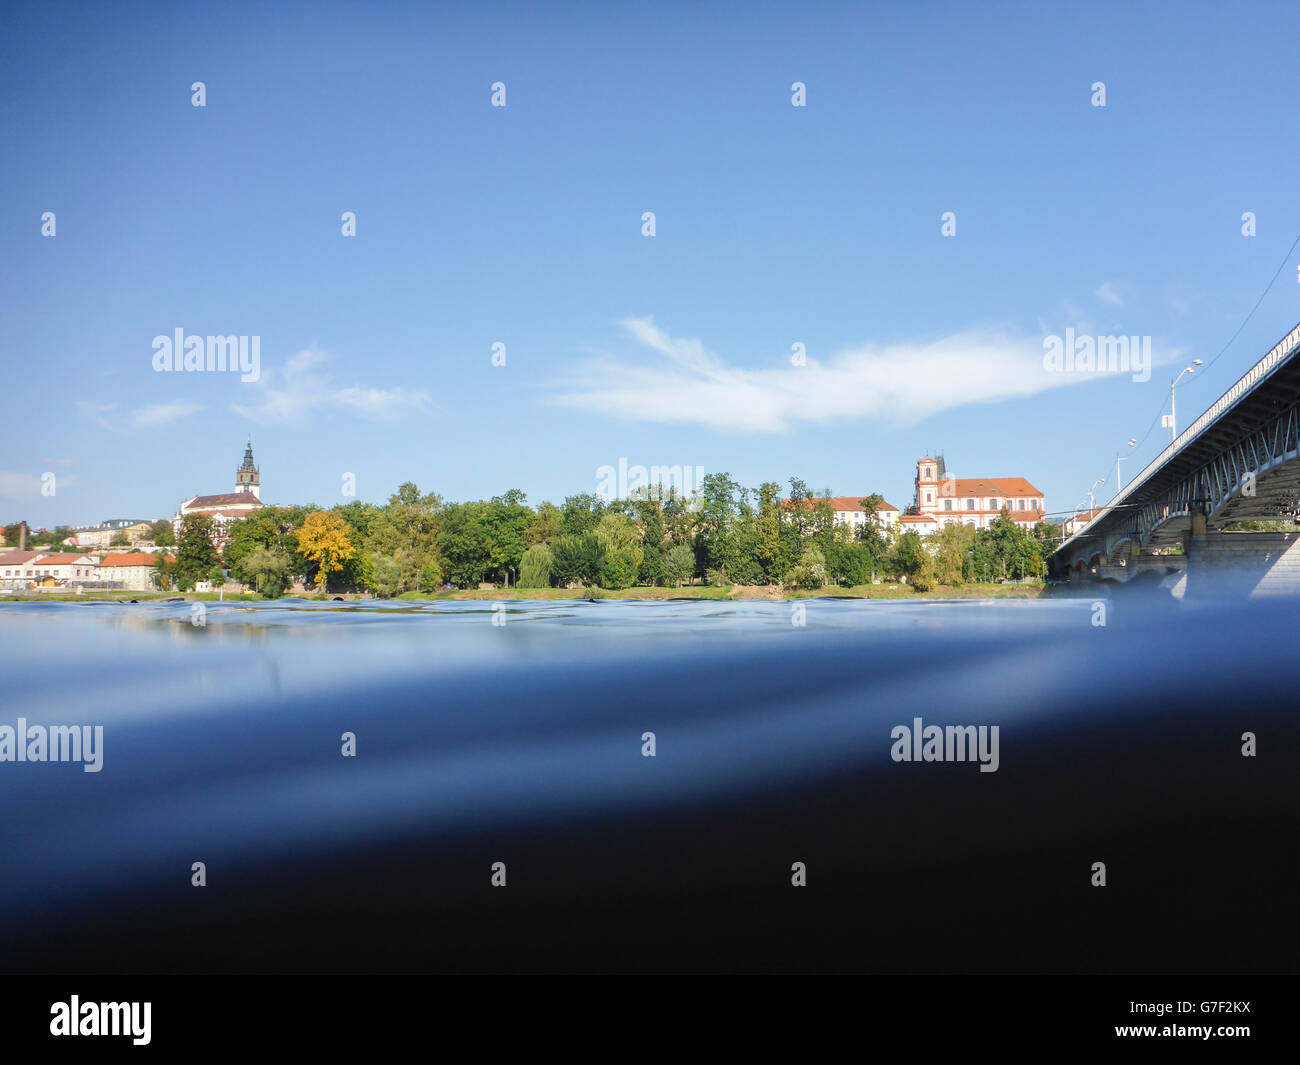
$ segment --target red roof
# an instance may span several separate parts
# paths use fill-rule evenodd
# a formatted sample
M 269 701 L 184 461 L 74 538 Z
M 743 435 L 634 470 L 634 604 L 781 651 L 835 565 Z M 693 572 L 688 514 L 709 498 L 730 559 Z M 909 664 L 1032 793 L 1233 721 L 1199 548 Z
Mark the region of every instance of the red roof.
M 24 565 L 48 552 L 34 551 L 14 551 L 0 554 L 0 566 Z
M 832 497 L 827 499 L 815 498 L 804 502 L 804 507 L 813 507 L 823 502 L 829 503 L 834 511 L 839 512 L 860 510 L 864 509 L 861 505 L 866 496 L 854 496 L 852 497 Z M 881 503 L 876 509 L 878 513 L 888 511 L 898 512 L 898 508 L 882 499 Z M 784 504 L 787 508 L 793 506 L 794 500 L 785 500 Z
M 156 561 L 156 555 L 149 553 L 138 552 L 134 553 L 106 554 L 100 563 L 100 568 L 109 567 L 154 566 Z
M 251 504 L 258 507 L 266 505 L 251 493 L 233 492 L 206 496 L 196 496 L 185 505 L 190 509 L 219 507 L 220 506 L 242 504 Z
M 52 554 L 46 553 L 32 564 L 36 566 L 45 567 L 56 565 L 94 565 L 94 560 L 88 556 L 75 554 Z
M 1018 497 L 1031 496 L 1040 497 L 1044 494 L 1024 478 L 1012 477 L 1011 478 L 951 479 L 940 482 L 940 497 L 988 497 L 995 496 Z
M 855 497 L 834 497 L 827 500 L 837 512 L 863 510 L 861 504 L 865 496 Z M 877 513 L 887 511 L 897 512 L 898 509 L 882 499 L 881 503 L 876 508 Z

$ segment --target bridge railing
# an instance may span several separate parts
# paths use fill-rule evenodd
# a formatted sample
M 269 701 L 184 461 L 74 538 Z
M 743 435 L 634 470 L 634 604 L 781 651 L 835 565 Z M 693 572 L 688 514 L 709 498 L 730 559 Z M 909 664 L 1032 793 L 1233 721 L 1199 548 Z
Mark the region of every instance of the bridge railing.
M 1075 538 L 1083 535 L 1096 522 L 1103 520 L 1150 476 L 1259 383 L 1264 378 L 1292 355 L 1300 340 L 1300 324 L 1298 324 L 1190 426 L 1164 449 L 1115 497 L 1107 504 L 1084 526 L 1061 544 L 1056 551 L 1061 552 Z

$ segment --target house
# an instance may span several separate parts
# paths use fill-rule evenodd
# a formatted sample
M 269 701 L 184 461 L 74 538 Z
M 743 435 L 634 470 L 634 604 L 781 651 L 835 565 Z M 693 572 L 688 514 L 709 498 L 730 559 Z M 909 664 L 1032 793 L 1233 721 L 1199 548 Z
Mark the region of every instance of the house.
M 1080 512 L 1062 522 L 1063 534 L 1068 537 L 1073 535 L 1087 525 L 1093 518 L 1101 513 L 1104 508 L 1098 507 Z
M 155 571 L 156 555 L 147 553 L 136 552 L 131 553 L 107 554 L 99 564 L 100 580 L 117 583 L 124 589 L 146 591 L 153 588 L 153 575 Z M 168 556 L 168 561 L 175 561 Z
M 152 525 L 147 519 L 110 519 L 97 525 L 74 528 L 73 535 L 63 542 L 74 547 L 101 549 L 109 548 L 113 540 L 122 535 L 131 543 L 148 538 Z
M 862 503 L 866 496 L 851 496 L 849 497 L 834 497 L 828 500 L 835 512 L 837 521 L 855 530 L 862 528 L 866 524 L 867 513 Z M 874 509 L 883 529 L 891 526 L 901 517 L 898 509 L 882 499 Z
M 16 590 L 27 586 L 32 580 L 31 563 L 42 556 L 46 552 L 14 550 L 0 553 L 0 590 Z
M 97 563 L 91 556 L 72 554 L 50 554 L 46 553 L 29 563 L 30 579 L 36 587 L 56 587 L 66 585 L 72 585 L 98 580 Z
M 810 509 L 824 502 L 830 504 L 836 522 L 847 527 L 855 533 L 866 525 L 867 513 L 862 504 L 868 493 L 862 495 L 845 497 L 832 497 L 827 499 L 815 498 L 805 501 L 805 508 Z M 876 514 L 882 530 L 886 530 L 898 520 L 900 513 L 898 509 L 882 499 L 876 507 Z M 786 500 L 783 505 L 788 512 L 792 507 L 793 501 Z

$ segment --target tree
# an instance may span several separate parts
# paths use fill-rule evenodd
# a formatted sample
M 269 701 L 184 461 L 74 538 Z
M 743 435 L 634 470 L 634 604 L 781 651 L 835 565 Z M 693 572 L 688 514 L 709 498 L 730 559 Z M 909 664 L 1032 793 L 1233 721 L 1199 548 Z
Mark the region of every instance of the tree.
M 669 550 L 663 561 L 663 574 L 665 581 L 669 582 L 678 587 L 693 575 L 695 568 L 695 556 L 692 550 L 684 545 L 678 545 Z
M 621 589 L 630 587 L 634 584 L 643 555 L 640 543 L 640 534 L 635 524 L 625 514 L 607 513 L 601 518 L 595 533 L 602 549 L 598 573 L 599 584 L 604 588 Z
M 921 566 L 914 576 L 913 585 L 920 591 L 927 591 L 936 586 L 958 587 L 972 575 L 971 548 L 977 535 L 973 526 L 953 522 L 945 525 L 936 533 L 927 538 L 925 552 Z
M 166 557 L 164 553 L 155 554 L 151 582 L 160 590 L 169 590 L 171 586 L 173 565 Z
M 323 592 L 330 573 L 341 571 L 343 561 L 353 557 L 357 551 L 350 538 L 351 529 L 343 519 L 334 513 L 317 510 L 307 514 L 301 528 L 297 529 L 296 538 L 299 553 L 317 568 L 315 582 L 318 590 Z
M 253 584 L 259 594 L 267 598 L 275 598 L 283 594 L 288 585 L 288 575 L 291 565 L 290 555 L 285 550 L 257 544 L 242 562 L 243 581 Z
M 110 547 L 130 547 L 130 541 L 124 530 L 119 530 L 110 538 Z
M 226 582 L 226 575 L 224 570 L 219 566 L 215 566 L 207 576 L 207 580 L 215 587 L 223 586 Z
M 605 506 L 602 500 L 596 495 L 586 493 L 581 495 L 566 497 L 560 516 L 560 535 L 577 536 L 589 532 L 593 532 L 604 512 Z
M 989 580 L 1041 576 L 1047 571 L 1040 548 L 1019 525 L 1012 521 L 1004 507 L 1001 514 L 975 536 L 971 549 L 975 577 Z
M 909 578 L 916 574 L 926 558 L 926 550 L 919 535 L 911 529 L 901 535 L 895 543 L 890 563 L 893 570 L 902 577 Z
M 174 528 L 171 521 L 164 519 L 151 523 L 148 537 L 157 546 L 171 546 L 175 544 Z
M 535 543 L 527 549 L 522 558 L 518 586 L 524 588 L 549 588 L 553 563 L 553 554 L 550 547 L 544 543 Z
M 572 584 L 583 585 L 594 585 L 598 583 L 603 552 L 601 541 L 593 531 L 580 535 L 562 535 L 552 545 L 553 561 L 552 578 L 557 587 L 566 587 Z
M 177 587 L 184 591 L 190 590 L 197 581 L 204 579 L 221 562 L 212 541 L 213 523 L 206 515 L 188 514 L 182 520 L 178 541 L 174 576 Z
M 818 588 L 826 585 L 828 576 L 824 556 L 816 546 L 809 545 L 805 549 L 798 564 L 786 573 L 784 582 L 787 586 L 798 588 Z
M 426 593 L 432 593 L 437 591 L 442 587 L 443 577 L 441 569 L 437 561 L 431 558 L 422 565 L 419 580 L 419 590 Z
M 553 503 L 543 501 L 537 508 L 536 515 L 525 531 L 525 541 L 528 546 L 544 543 L 548 544 L 561 534 L 561 512 Z
M 756 559 L 762 571 L 763 583 L 768 584 L 780 583 L 781 544 L 780 487 L 777 482 L 765 482 L 759 486 L 758 497 Z
M 371 565 L 367 574 L 367 584 L 378 598 L 389 598 L 401 593 L 403 574 L 402 568 L 393 556 L 381 555 L 372 556 Z

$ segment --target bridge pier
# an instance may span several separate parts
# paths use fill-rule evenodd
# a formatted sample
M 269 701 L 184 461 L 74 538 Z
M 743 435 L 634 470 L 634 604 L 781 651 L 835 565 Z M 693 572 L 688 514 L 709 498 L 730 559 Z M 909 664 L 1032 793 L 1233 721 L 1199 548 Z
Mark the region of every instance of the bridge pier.
M 1187 596 L 1231 597 L 1300 594 L 1300 533 L 1199 533 L 1187 537 Z

